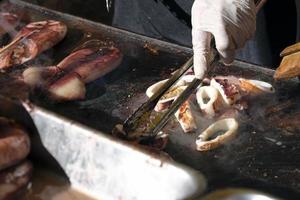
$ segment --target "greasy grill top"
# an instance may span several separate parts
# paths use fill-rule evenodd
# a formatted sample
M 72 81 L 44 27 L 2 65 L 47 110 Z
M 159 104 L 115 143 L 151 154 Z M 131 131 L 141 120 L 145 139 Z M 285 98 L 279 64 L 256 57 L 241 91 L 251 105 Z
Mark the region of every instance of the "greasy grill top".
M 236 186 L 241 187 L 252 187 L 281 196 L 289 194 L 289 198 L 299 198 L 300 188 L 299 184 L 300 176 L 299 164 L 300 160 L 299 129 L 298 125 L 300 108 L 299 102 L 300 94 L 297 80 L 281 82 L 274 82 L 272 78 L 273 71 L 237 61 L 232 67 L 217 66 L 213 75 L 234 75 L 245 78 L 257 79 L 269 82 L 275 86 L 276 92 L 273 96 L 267 96 L 259 100 L 253 99 L 253 105 L 246 115 L 247 119 L 240 129 L 238 138 L 224 147 L 208 152 L 199 152 L 195 150 L 194 142 L 198 134 L 186 135 L 173 120 L 168 125 L 168 130 L 171 134 L 165 151 L 176 161 L 180 162 L 202 171 L 206 176 L 209 182 L 209 191 L 222 187 Z M 18 78 L 25 67 L 32 65 L 43 65 L 47 66 L 55 64 L 87 40 L 96 39 L 106 44 L 112 44 L 120 49 L 124 55 L 121 66 L 108 75 L 89 84 L 87 88 L 87 96 L 86 100 L 55 104 L 33 94 L 29 94 L 29 99 L 33 103 L 94 128 L 110 134 L 115 124 L 121 123 L 139 106 L 147 99 L 145 92 L 150 85 L 158 81 L 169 77 L 171 73 L 188 59 L 191 55 L 191 50 L 189 49 L 108 27 L 99 24 L 52 11 L 14 0 L 17 5 L 9 7 L 13 10 L 18 10 L 25 15 L 22 23 L 46 19 L 60 20 L 66 23 L 68 30 L 66 38 L 52 49 L 42 54 L 35 60 L 22 66 L 17 66 L 9 72 L 0 74 L 0 84 L 10 88 L 1 87 L 0 93 L 9 96 L 27 98 L 29 91 Z M 294 125 L 289 119 L 296 119 Z M 284 123 L 284 119 L 290 123 Z

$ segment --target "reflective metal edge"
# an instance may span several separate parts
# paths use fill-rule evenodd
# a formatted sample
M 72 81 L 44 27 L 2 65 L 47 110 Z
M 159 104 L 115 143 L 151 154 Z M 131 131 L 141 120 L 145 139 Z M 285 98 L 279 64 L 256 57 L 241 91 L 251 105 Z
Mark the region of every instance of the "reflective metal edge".
M 68 177 L 72 186 L 81 191 L 99 199 L 141 199 L 145 200 L 160 199 L 164 200 L 171 199 L 184 199 L 198 196 L 206 189 L 206 182 L 204 177 L 201 173 L 181 164 L 172 161 L 166 160 L 162 157 L 157 155 L 154 156 L 143 152 L 136 147 L 126 144 L 111 137 L 107 136 L 100 132 L 84 126 L 48 111 L 42 108 L 32 105 L 24 104 L 27 110 L 30 114 L 38 131 L 43 145 L 57 161 Z

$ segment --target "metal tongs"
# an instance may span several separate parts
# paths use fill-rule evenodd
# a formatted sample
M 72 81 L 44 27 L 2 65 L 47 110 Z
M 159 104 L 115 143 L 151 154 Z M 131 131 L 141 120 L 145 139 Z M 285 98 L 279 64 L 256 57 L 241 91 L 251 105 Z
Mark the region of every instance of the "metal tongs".
M 209 64 L 207 71 L 201 79 L 195 77 L 192 82 L 188 86 L 179 96 L 172 104 L 170 107 L 160 118 L 154 125 L 152 128 L 145 133 L 136 133 L 137 129 L 145 119 L 149 119 L 150 115 L 157 103 L 164 94 L 193 66 L 193 56 L 163 85 L 148 101 L 141 106 L 123 123 L 122 132 L 125 136 L 125 137 L 129 139 L 138 136 L 136 135 L 151 137 L 155 137 L 162 129 L 166 125 L 168 121 L 171 117 L 190 96 L 195 90 L 197 88 L 203 84 L 203 80 L 214 68 L 220 62 L 220 58 L 213 41 L 211 46 L 212 50 L 212 58 Z M 255 2 L 257 10 L 258 11 L 265 2 L 265 0 L 256 0 Z
M 136 110 L 123 124 L 123 134 L 125 134 L 126 138 L 131 138 L 131 134 L 136 136 L 135 130 L 138 128 L 142 120 L 149 118 L 150 114 L 153 110 L 157 103 L 164 94 L 184 75 L 189 69 L 193 67 L 193 57 L 191 57 L 182 67 L 177 70 L 174 74 L 156 93 L 152 95 L 150 99 Z M 192 82 L 188 86 L 179 96 L 172 104 L 168 110 L 163 114 L 153 128 L 151 128 L 146 133 L 140 134 L 144 136 L 146 135 L 150 137 L 155 137 L 161 130 L 166 124 L 170 118 L 190 96 L 195 90 L 197 88 L 203 84 L 203 79 L 207 76 L 209 72 L 213 70 L 214 66 L 216 66 L 220 59 L 216 50 L 214 50 L 213 57 L 210 62 L 209 67 L 202 79 L 194 78 Z

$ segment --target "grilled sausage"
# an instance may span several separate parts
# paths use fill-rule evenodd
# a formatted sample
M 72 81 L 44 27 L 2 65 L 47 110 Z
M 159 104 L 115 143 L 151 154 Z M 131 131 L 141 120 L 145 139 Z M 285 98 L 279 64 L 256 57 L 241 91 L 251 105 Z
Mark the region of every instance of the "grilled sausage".
M 32 168 L 33 170 L 32 164 L 28 161 L 24 161 L 24 162 L 0 172 L 0 199 L 3 200 L 13 200 L 20 199 L 24 196 L 27 189 L 27 187 L 30 182 L 32 175 Z
M 30 149 L 30 139 L 25 130 L 20 126 L 14 122 L 2 117 L 0 117 L 0 170 L 11 166 L 17 163 L 26 158 L 29 153 Z

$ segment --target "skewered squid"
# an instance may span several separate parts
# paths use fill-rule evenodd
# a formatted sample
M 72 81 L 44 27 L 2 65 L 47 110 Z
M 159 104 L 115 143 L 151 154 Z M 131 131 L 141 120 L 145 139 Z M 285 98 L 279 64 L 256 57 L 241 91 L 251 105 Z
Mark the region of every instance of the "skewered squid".
M 98 49 L 91 49 L 89 48 L 81 49 L 72 53 L 60 62 L 57 66 L 41 67 L 33 67 L 26 69 L 23 73 L 24 82 L 31 86 L 33 88 L 39 88 L 46 92 L 51 99 L 59 101 L 76 100 L 83 99 L 86 93 L 85 84 L 89 83 L 105 75 L 115 69 L 121 62 L 123 56 L 119 49 L 112 47 L 103 47 Z
M 44 21 L 34 22 L 30 23 L 21 29 L 19 32 L 11 42 L 0 50 L 0 69 L 5 69 L 10 67 L 14 65 L 22 64 L 30 60 L 34 59 L 37 55 L 46 50 L 52 47 L 59 42 L 65 37 L 67 30 L 66 25 L 59 21 L 50 20 Z

